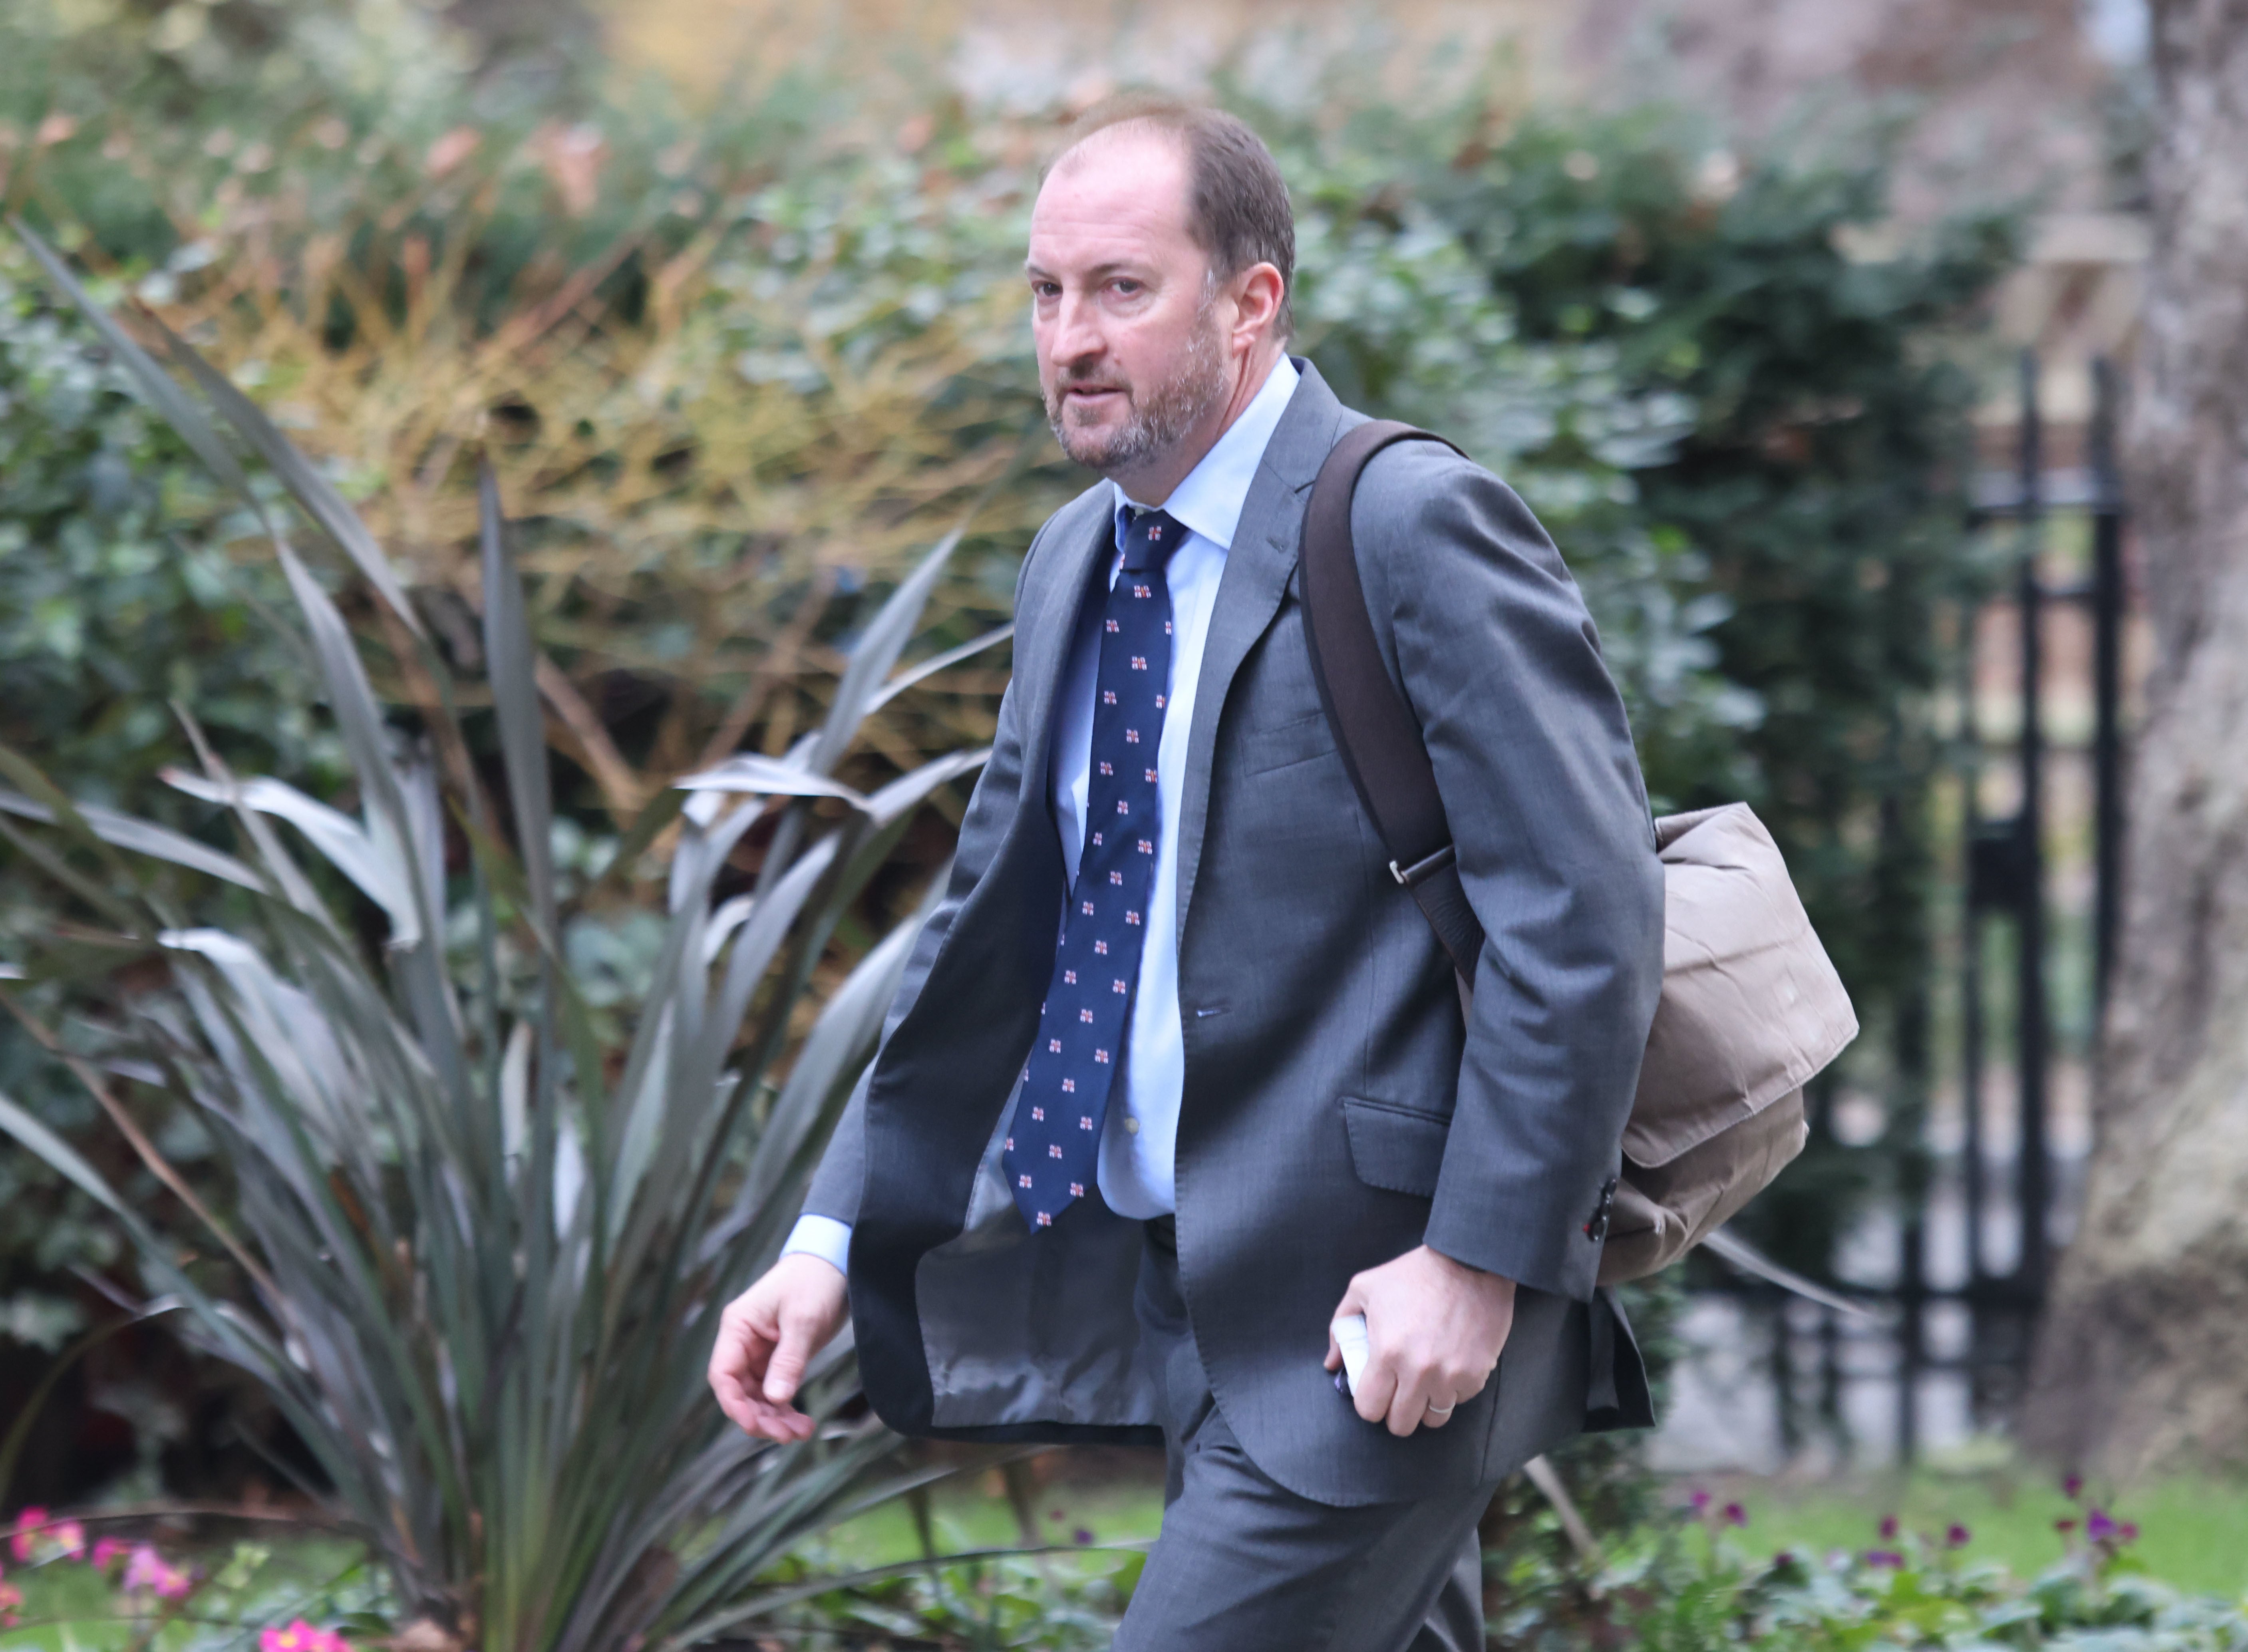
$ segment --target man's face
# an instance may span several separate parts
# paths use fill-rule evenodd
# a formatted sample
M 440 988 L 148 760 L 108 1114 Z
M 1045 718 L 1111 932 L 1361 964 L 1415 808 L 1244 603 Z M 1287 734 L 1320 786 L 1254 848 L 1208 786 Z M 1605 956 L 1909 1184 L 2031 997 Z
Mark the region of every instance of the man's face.
M 1220 405 L 1225 394 L 1225 364 L 1207 257 L 1188 230 L 1188 174 L 1183 146 L 1166 133 L 1127 127 L 1097 133 L 1051 173 L 1034 206 L 1026 270 L 1032 296 L 1034 340 L 1048 417 L 1065 451 L 1076 463 L 1120 478 L 1159 463 Z

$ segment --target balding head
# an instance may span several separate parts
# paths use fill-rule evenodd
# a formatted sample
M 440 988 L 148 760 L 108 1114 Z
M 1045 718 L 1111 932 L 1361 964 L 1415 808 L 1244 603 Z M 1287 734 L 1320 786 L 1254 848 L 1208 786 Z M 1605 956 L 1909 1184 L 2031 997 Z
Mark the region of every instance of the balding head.
M 1176 146 L 1186 164 L 1186 228 L 1210 259 L 1215 278 L 1223 281 L 1259 263 L 1271 264 L 1281 278 L 1282 299 L 1275 326 L 1281 343 L 1292 337 L 1295 230 L 1287 189 L 1269 148 L 1248 125 L 1224 111 L 1169 99 L 1127 93 L 1097 104 L 1070 125 L 1047 175 L 1080 163 L 1116 141 L 1155 138 Z

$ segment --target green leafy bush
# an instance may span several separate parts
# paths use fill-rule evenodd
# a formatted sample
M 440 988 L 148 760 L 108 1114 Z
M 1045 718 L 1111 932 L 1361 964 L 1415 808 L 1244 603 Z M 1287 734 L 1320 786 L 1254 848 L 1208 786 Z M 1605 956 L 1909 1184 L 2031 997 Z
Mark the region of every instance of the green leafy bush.
M 50 1518 L 45 1510 L 27 1509 L 10 1525 L 9 1553 L 17 1563 L 12 1580 L 0 1586 L 0 1648 L 9 1652 L 350 1652 L 381 1635 L 385 1581 L 357 1546 L 290 1532 L 217 1544 L 183 1545 L 118 1535 L 119 1527 Z
M 1109 1646 L 1145 1563 L 1144 1550 L 1079 1550 L 1052 1553 L 958 1554 L 956 1542 L 945 1545 L 945 1559 L 908 1566 L 888 1566 L 871 1573 L 855 1571 L 846 1559 L 818 1545 L 806 1546 L 785 1574 L 819 1587 L 786 1623 L 806 1638 L 840 1647 L 932 1647 L 969 1652 L 1102 1652 Z
M 170 702 L 190 706 L 228 759 L 253 771 L 279 770 L 324 790 L 341 778 L 341 748 L 319 727 L 298 660 L 266 616 L 287 594 L 276 567 L 230 556 L 229 512 L 175 435 L 140 408 L 80 318 L 51 302 L 23 248 L 0 237 L 0 742 L 39 755 L 58 782 L 91 802 L 134 805 L 175 826 L 201 808 L 155 785 L 158 770 L 187 756 Z M 0 1154 L 0 1416 L 16 1414 L 38 1373 L 17 1350 L 52 1359 L 85 1327 L 99 1299 L 69 1278 L 73 1269 L 112 1270 L 125 1248 L 107 1214 L 30 1155 Z M 134 1423 L 128 1448 L 106 1464 L 146 1496 L 161 1490 L 158 1453 L 188 1447 L 201 1418 L 161 1397 L 168 1385 L 221 1398 L 223 1389 L 147 1338 L 106 1344 L 93 1354 L 96 1396 Z M 10 1022 L 0 1027 L 0 1085 L 72 1133 L 140 1201 L 163 1196 L 115 1141 L 97 1142 L 91 1103 L 53 1074 Z M 14 960 L 56 917 L 51 890 L 24 874 L 21 854 L 0 849 L 0 959 Z M 201 1174 L 203 1142 L 162 1122 L 155 1126 L 189 1174 Z M 63 1441 L 49 1432 L 27 1467 L 55 1490 Z
M 1675 395 L 1692 413 L 1671 449 L 1632 472 L 1635 516 L 1658 544 L 1679 547 L 1659 598 L 1704 615 L 1705 668 L 1757 715 L 1677 728 L 1640 721 L 1642 758 L 1660 806 L 1691 808 L 1746 797 L 1771 827 L 1868 1031 L 1852 1059 L 1860 1080 L 1887 1101 L 1890 1128 L 1877 1149 L 1842 1148 L 1827 1130 L 1822 1094 L 1813 1096 L 1812 1149 L 1742 1218 L 1742 1228 L 1783 1262 L 1823 1278 L 1866 1190 L 1891 1183 L 1919 1135 L 1924 1079 L 1899 1067 L 1896 1042 L 1934 969 L 1929 920 L 1940 866 L 1934 789 L 1944 768 L 1935 706 L 1955 667 L 1961 615 L 1991 583 L 1966 532 L 1976 308 L 2014 257 L 2018 220 L 1980 213 L 1869 241 L 1887 204 L 1878 132 L 1857 157 L 1814 154 L 1789 164 L 1732 152 L 1676 113 L 1645 109 L 1604 119 L 1532 119 L 1495 141 L 1473 133 L 1427 190 L 1532 338 L 1607 348 L 1619 386 L 1638 396 Z
M 1714 1652 L 1731 1648 L 1771 1649 L 1772 1652 L 1862 1652 L 1862 1649 L 2000 1647 L 2111 1652 L 2233 1652 L 2248 1642 L 2248 1611 L 2237 1601 L 2182 1594 L 2142 1575 L 2130 1548 L 2135 1532 L 2112 1521 L 2054 1566 L 2027 1581 L 1971 1556 L 1971 1533 L 1957 1525 L 1942 1533 L 1899 1533 L 1890 1521 L 1878 1547 L 1813 1556 L 1784 1552 L 1768 1560 L 1750 1559 L 1722 1535 L 1739 1510 L 1705 1509 L 1611 1567 L 1598 1585 L 1618 1638 L 1655 1652 Z M 1498 1643 L 1518 1647 L 1582 1645 L 1576 1628 L 1555 1636 L 1540 1633 L 1532 1610 L 1499 1627 Z

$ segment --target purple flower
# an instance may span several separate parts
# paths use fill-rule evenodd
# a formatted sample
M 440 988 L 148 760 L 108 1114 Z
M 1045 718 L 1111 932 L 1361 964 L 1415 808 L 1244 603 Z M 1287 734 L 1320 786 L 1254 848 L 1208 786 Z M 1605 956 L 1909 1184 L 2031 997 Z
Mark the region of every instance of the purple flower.
M 1703 1514 L 1710 1505 L 1711 1496 L 1708 1491 L 1697 1488 L 1689 1494 L 1688 1505 L 1691 1512 L 1697 1516 Z
M 1079 1546 L 1089 1546 L 1094 1541 L 1094 1533 L 1090 1530 L 1081 1526 L 1075 1529 L 1073 1534 L 1073 1541 Z
M 159 1552 L 152 1546 L 142 1544 L 131 1552 L 122 1586 L 127 1591 L 152 1588 L 166 1570 L 166 1563 Z
M 2072 1472 L 2066 1477 L 2063 1482 L 2063 1490 L 2066 1496 L 2073 1500 L 2078 1498 L 2082 1491 L 2083 1483 L 2081 1476 Z
M 1792 1566 L 1796 1561 L 1792 1551 L 1783 1550 L 1776 1553 L 1772 1559 L 1772 1565 L 1776 1569 Z
M 1723 1511 L 1723 1518 L 1725 1523 L 1735 1526 L 1744 1527 L 1748 1522 L 1748 1517 L 1743 1505 L 1737 1502 L 1726 1504 Z
M 2122 1541 L 2128 1542 L 2135 1540 L 2139 1535 L 2139 1529 L 2134 1522 L 2123 1522 L 2120 1528 L 2120 1537 Z
M 1948 1527 L 1946 1537 L 1947 1546 L 1957 1548 L 1965 1546 L 1970 1539 L 1970 1529 L 1963 1524 L 1954 1523 Z
M 1885 1540 L 1892 1540 L 1897 1536 L 1899 1526 L 1898 1518 L 1892 1514 L 1884 1517 L 1879 1525 L 1879 1536 Z
M 1869 1566 L 1881 1568 L 1902 1569 L 1905 1562 L 1902 1554 L 1895 1551 L 1881 1550 L 1872 1550 L 1866 1553 L 1865 1560 Z
M 2115 1536 L 2119 1529 L 2116 1524 L 2104 1510 L 2095 1507 L 2087 1513 L 2085 1528 L 2087 1538 L 2094 1542 L 2105 1541 Z

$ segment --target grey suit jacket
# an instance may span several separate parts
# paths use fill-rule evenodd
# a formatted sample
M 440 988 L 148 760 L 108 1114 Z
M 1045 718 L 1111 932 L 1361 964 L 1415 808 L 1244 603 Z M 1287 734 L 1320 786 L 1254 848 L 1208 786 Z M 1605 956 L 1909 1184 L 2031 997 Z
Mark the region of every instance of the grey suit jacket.
M 1454 829 L 1462 877 L 1487 936 L 1467 1021 L 1447 962 L 1355 798 L 1313 686 L 1299 603 L 1298 552 L 1310 487 L 1334 441 L 1360 420 L 1306 365 L 1252 483 L 1217 596 L 1194 710 L 1180 832 L 1178 979 L 1186 1064 L 1175 1158 L 1179 1263 L 1197 1347 L 1226 1421 L 1258 1468 L 1300 1495 L 1347 1505 L 1489 1482 L 1578 1429 L 1648 1422 L 1645 1380 L 1621 1313 L 1594 1284 L 1600 1246 L 1589 1225 L 1612 1176 L 1662 977 L 1663 887 L 1629 730 L 1579 591 L 1528 508 L 1491 475 L 1431 442 L 1395 445 L 1366 470 L 1352 513 L 1358 558 L 1385 657 L 1420 717 Z M 963 828 L 949 889 L 917 943 L 876 1060 L 840 1125 L 805 1208 L 852 1224 L 851 1298 L 864 1384 L 884 1421 L 910 1435 L 1021 1440 L 1153 1438 L 1155 1397 L 1132 1309 L 1141 1229 L 1087 1198 L 1037 1235 L 1025 1229 L 1000 1177 L 998 1150 L 1048 981 L 1066 883 L 1047 774 L 1054 703 L 1077 614 L 1112 540 L 1105 484 L 1055 513 L 1029 549 L 1018 587 L 1016 668 Z M 1424 1243 L 1519 1284 L 1515 1326 L 1494 1379 L 1443 1428 L 1399 1439 L 1360 1419 L 1322 1368 L 1328 1319 L 1353 1274 Z

